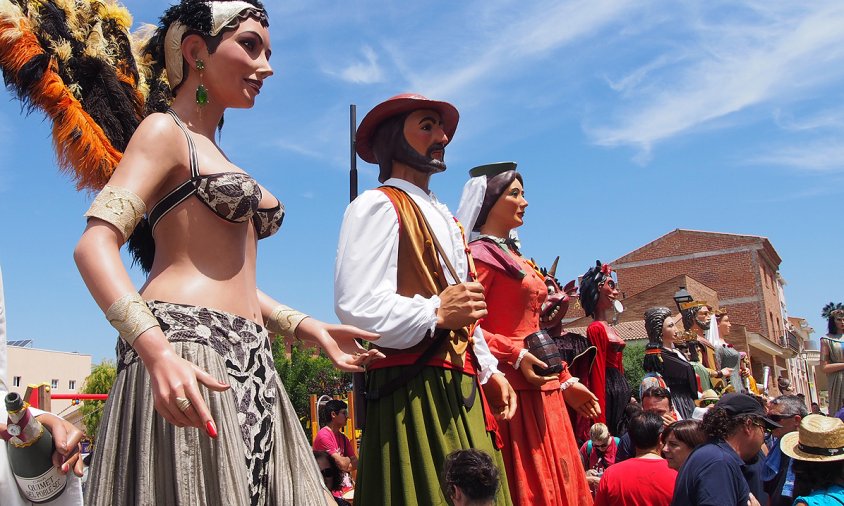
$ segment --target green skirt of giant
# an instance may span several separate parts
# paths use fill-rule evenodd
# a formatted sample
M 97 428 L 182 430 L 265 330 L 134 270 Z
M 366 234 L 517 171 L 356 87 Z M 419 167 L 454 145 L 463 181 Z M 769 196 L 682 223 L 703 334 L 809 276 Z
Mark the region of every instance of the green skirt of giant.
M 358 476 L 355 493 L 355 504 L 363 506 L 376 505 L 449 505 L 442 490 L 440 476 L 445 457 L 454 450 L 474 448 L 490 453 L 500 472 L 501 483 L 495 502 L 496 506 L 511 505 L 503 460 L 485 427 L 482 402 L 478 391 L 472 409 L 466 410 L 462 397 L 469 397 L 476 378 L 451 370 L 434 367 L 425 367 L 420 374 L 390 395 L 378 400 L 367 402 L 366 423 L 361 442 Z M 397 380 L 401 374 L 401 366 L 374 370 L 366 374 L 369 388 L 380 387 Z

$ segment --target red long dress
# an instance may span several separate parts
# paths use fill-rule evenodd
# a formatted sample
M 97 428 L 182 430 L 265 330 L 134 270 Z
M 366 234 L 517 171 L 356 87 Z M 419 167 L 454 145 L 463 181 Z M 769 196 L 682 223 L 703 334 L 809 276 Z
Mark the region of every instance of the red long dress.
M 500 361 L 499 367 L 516 391 L 518 406 L 514 418 L 508 422 L 499 422 L 499 430 L 504 443 L 502 450 L 513 504 L 530 505 L 570 506 L 593 505 L 593 500 L 583 470 L 573 430 L 560 388 L 560 381 L 549 382 L 540 389 L 527 382 L 521 372 L 512 367 L 524 345 L 524 337 L 539 330 L 539 315 L 541 306 L 547 297 L 547 289 L 543 278 L 532 265 L 514 252 L 516 262 L 525 274 L 524 279 L 518 279 L 479 259 L 483 254 L 476 255 L 475 259 L 479 280 L 484 286 L 488 315 L 480 323 L 491 351 Z M 564 382 L 571 377 L 565 365 L 559 379 Z M 471 245 L 474 256 L 479 246 L 476 242 Z

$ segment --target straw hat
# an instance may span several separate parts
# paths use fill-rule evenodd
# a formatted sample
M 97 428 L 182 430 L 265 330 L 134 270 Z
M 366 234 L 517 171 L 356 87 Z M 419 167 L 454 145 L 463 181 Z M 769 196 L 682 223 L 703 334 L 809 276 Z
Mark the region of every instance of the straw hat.
M 714 389 L 708 389 L 703 392 L 701 396 L 696 402 L 697 405 L 700 406 L 707 401 L 715 401 L 717 402 L 720 398 L 718 394 Z
M 783 436 L 780 446 L 784 454 L 798 460 L 823 462 L 844 460 L 844 422 L 837 418 L 811 414 L 802 419 L 798 431 L 789 433 Z

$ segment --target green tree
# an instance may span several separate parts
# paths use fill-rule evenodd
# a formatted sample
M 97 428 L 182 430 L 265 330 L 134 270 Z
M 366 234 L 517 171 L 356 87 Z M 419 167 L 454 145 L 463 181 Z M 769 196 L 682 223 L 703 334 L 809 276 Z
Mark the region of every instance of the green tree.
M 634 396 L 638 399 L 639 386 L 644 377 L 643 362 L 646 344 L 646 340 L 639 342 L 630 342 L 626 344 L 623 353 L 623 360 L 624 374 Z
M 82 388 L 81 392 L 88 394 L 108 394 L 116 378 L 117 373 L 115 364 L 111 361 L 105 360 L 93 368 L 90 374 L 86 379 Z M 81 408 L 83 419 L 86 429 L 86 434 L 94 440 L 102 417 L 102 410 L 104 406 L 104 401 L 83 401 Z
M 322 354 L 315 355 L 312 349 L 306 349 L 297 344 L 292 347 L 290 358 L 287 358 L 281 339 L 276 339 L 273 344 L 273 352 L 276 369 L 303 428 L 310 439 L 308 428 L 310 417 L 310 395 L 329 395 L 344 394 L 351 390 L 352 374 L 342 372 L 335 368 L 331 360 Z

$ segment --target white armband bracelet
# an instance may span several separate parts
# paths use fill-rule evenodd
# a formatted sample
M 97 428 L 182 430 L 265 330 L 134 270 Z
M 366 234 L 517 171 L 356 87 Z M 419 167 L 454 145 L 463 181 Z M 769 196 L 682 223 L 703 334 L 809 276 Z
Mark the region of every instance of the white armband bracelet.
M 120 335 L 131 347 L 139 335 L 150 328 L 156 327 L 160 327 L 158 320 L 152 313 L 146 303 L 139 294 L 136 292 L 125 295 L 114 302 L 108 309 L 105 314 L 106 318 L 109 322 L 118 332 Z
M 295 332 L 301 321 L 310 316 L 284 305 L 278 305 L 272 312 L 265 325 L 269 331 L 289 339 L 295 338 Z
M 524 349 L 520 350 L 519 355 L 517 359 L 514 363 L 513 365 L 514 369 L 518 370 L 520 366 L 520 364 L 525 355 L 530 351 L 526 348 L 522 348 Z
M 560 388 L 561 391 L 564 391 L 576 383 L 579 382 L 579 378 L 575 377 L 572 377 L 567 380 L 566 381 L 561 383 Z

